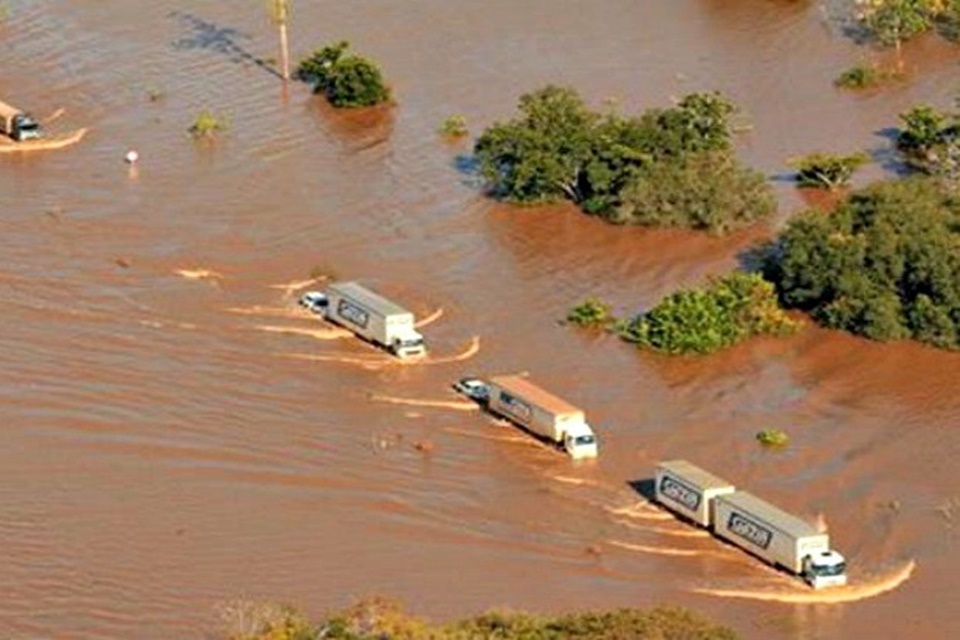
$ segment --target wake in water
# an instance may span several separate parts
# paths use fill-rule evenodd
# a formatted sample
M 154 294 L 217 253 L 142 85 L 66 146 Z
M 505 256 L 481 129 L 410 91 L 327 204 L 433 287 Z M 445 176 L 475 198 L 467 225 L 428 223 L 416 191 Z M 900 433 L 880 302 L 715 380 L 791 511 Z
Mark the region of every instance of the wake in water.
M 838 604 L 854 602 L 875 597 L 898 588 L 911 577 L 916 565 L 914 559 L 909 561 L 895 569 L 880 575 L 866 578 L 845 586 L 828 588 L 821 591 L 815 591 L 799 584 L 793 585 L 778 584 L 775 588 L 766 589 L 704 588 L 694 588 L 693 592 L 718 597 L 747 599 L 794 604 Z
M 294 319 L 303 319 L 307 316 L 308 312 L 296 307 L 270 307 L 258 305 L 254 305 L 249 307 L 229 307 L 225 309 L 227 312 L 242 315 L 272 317 L 278 317 Z
M 428 316 L 416 322 L 415 325 L 418 329 L 422 327 L 427 326 L 435 321 L 441 317 L 444 313 L 444 309 L 441 307 L 434 312 Z
M 519 444 L 527 444 L 533 446 L 540 446 L 539 442 L 532 438 L 526 437 L 521 434 L 500 436 L 496 435 L 490 435 L 490 433 L 482 428 L 475 431 L 470 431 L 462 429 L 450 428 L 444 428 L 443 430 L 448 433 L 481 439 L 492 441 L 505 442 Z
M 464 401 L 455 401 L 406 398 L 374 394 L 370 394 L 370 399 L 382 402 L 404 405 L 423 407 L 444 408 L 462 411 L 477 411 L 481 408 L 476 403 Z
M 326 276 L 272 285 L 268 285 L 272 288 L 283 290 L 283 294 L 284 298 L 289 298 L 295 293 L 307 287 L 327 280 Z
M 215 271 L 207 269 L 178 269 L 174 272 L 184 278 L 195 280 L 210 280 L 215 282 L 224 279 L 223 275 Z
M 332 328 L 326 329 L 314 329 L 299 327 L 289 327 L 270 325 L 258 325 L 256 328 L 263 331 L 286 334 L 309 336 L 319 340 L 335 340 L 352 337 L 352 333 L 345 329 L 336 329 Z
M 476 355 L 480 349 L 480 336 L 474 336 L 471 340 L 470 344 L 460 353 L 452 356 L 438 357 L 428 356 L 418 361 L 423 364 L 441 364 L 464 361 Z
M 683 557 L 712 557 L 728 559 L 728 556 L 716 551 L 710 551 L 661 546 L 636 544 L 615 540 L 608 540 L 607 543 L 613 546 L 634 551 L 638 551 L 650 554 Z
M 682 525 L 679 525 L 683 527 L 674 529 L 639 524 L 625 520 L 618 519 L 614 519 L 615 523 L 626 528 L 662 535 L 687 538 L 712 538 L 711 534 L 705 531 Z
M 402 359 L 385 354 L 381 355 L 359 356 L 344 354 L 312 354 L 292 353 L 278 354 L 284 357 L 323 362 L 334 362 L 359 365 L 364 368 L 375 370 L 393 366 L 412 366 L 442 364 L 461 361 L 471 358 L 479 352 L 480 346 L 479 336 L 475 336 L 468 347 L 457 355 L 436 358 L 429 356 L 420 358 Z
M 333 362 L 337 363 L 357 365 L 363 368 L 373 370 L 379 370 L 388 367 L 403 364 L 402 360 L 385 355 L 381 356 L 355 356 L 343 354 L 313 354 L 291 353 L 276 354 L 282 357 L 320 362 Z
M 608 507 L 603 507 L 609 512 L 618 516 L 643 520 L 677 520 L 672 516 L 656 509 L 648 503 L 639 502 L 633 505 L 618 508 Z

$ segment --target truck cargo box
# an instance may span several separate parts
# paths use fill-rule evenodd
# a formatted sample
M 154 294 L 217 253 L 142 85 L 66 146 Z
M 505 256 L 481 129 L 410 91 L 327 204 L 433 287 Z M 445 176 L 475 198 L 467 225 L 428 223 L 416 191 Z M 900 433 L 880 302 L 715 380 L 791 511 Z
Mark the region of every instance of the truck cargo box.
M 735 491 L 734 485 L 708 472 L 685 460 L 662 461 L 657 467 L 655 478 L 655 495 L 656 501 L 669 509 L 701 526 L 709 528 L 713 518 L 713 499 L 719 496 L 731 494 Z
M 804 573 L 804 558 L 830 551 L 828 534 L 821 532 L 811 524 L 778 508 L 747 492 L 738 491 L 729 495 L 720 496 L 715 499 L 715 517 L 714 530 L 717 535 L 764 559 L 771 564 L 782 566 L 798 574 Z

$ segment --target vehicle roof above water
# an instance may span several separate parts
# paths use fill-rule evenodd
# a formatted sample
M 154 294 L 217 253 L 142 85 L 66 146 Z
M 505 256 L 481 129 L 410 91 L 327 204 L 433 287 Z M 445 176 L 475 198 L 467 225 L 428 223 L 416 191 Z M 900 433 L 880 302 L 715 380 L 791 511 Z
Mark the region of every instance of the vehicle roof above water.
M 553 414 L 570 416 L 575 414 L 584 415 L 583 410 L 552 394 L 542 389 L 525 377 L 518 375 L 503 375 L 489 378 L 491 383 Z
M 708 472 L 697 466 L 685 460 L 672 460 L 659 462 L 658 467 L 667 471 L 673 475 L 683 479 L 694 485 L 701 490 L 705 490 L 721 488 L 734 488 L 733 484 Z
M 750 493 L 743 491 L 737 491 L 729 495 L 718 496 L 715 500 L 726 503 L 748 515 L 752 515 L 783 532 L 798 538 L 802 538 L 827 534 L 818 530 L 815 526 L 808 522 L 788 513 Z
M 351 299 L 366 307 L 385 315 L 413 314 L 410 311 L 353 281 L 330 284 L 327 288 L 329 292 L 334 292 Z

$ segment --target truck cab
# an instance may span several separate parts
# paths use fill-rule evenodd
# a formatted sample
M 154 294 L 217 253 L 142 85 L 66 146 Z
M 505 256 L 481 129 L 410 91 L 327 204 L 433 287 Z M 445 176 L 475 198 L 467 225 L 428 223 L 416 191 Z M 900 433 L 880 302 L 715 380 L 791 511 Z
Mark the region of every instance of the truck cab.
M 395 355 L 402 358 L 413 357 L 420 357 L 426 355 L 426 344 L 421 334 L 415 330 L 410 330 L 394 337 L 391 349 Z
M 11 135 L 12 138 L 19 141 L 41 138 L 42 132 L 39 124 L 31 115 L 22 113 L 13 117 Z
M 832 550 L 818 552 L 812 555 L 805 556 L 803 562 L 803 578 L 815 589 L 836 586 L 843 586 L 847 583 L 845 558 L 840 554 Z
M 598 456 L 598 449 L 597 440 L 589 424 L 583 422 L 570 425 L 564 435 L 563 444 L 564 449 L 573 459 L 594 458 Z

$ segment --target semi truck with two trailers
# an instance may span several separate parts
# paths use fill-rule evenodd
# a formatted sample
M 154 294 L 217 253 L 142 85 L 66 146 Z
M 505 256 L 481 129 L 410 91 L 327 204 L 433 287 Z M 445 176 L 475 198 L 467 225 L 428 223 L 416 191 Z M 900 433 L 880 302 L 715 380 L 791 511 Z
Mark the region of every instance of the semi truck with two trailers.
M 356 282 L 340 282 L 329 285 L 324 293 L 326 301 L 320 305 L 321 297 L 303 298 L 303 304 L 315 312 L 322 313 L 323 317 L 350 330 L 361 338 L 385 348 L 400 358 L 426 356 L 427 348 L 422 335 L 416 330 L 414 314 L 395 303 L 373 292 Z
M 782 510 L 685 460 L 673 460 L 660 463 L 656 468 L 654 496 L 657 502 L 674 513 L 769 563 L 800 577 L 815 589 L 845 585 L 847 581 L 845 558 L 830 548 L 829 535 L 805 521 Z
M 474 378 L 464 378 L 454 385 L 456 389 L 484 405 L 492 414 L 505 418 L 536 436 L 558 446 L 574 459 L 593 458 L 598 455 L 597 439 L 582 410 L 540 388 L 522 375 L 502 375 L 485 381 Z

